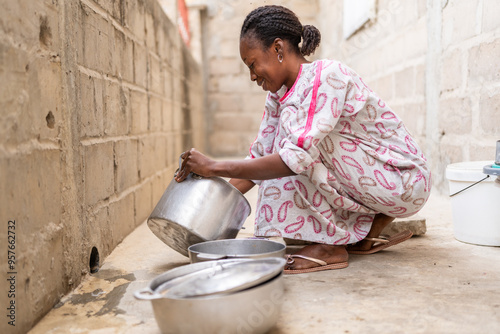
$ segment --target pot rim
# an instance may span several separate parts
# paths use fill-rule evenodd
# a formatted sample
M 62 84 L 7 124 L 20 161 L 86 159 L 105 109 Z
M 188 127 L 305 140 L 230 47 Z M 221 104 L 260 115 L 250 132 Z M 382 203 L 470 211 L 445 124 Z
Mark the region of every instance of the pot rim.
M 195 244 L 188 247 L 188 253 L 194 255 L 203 254 L 218 255 L 223 256 L 227 258 L 232 258 L 236 259 L 243 258 L 247 258 L 250 256 L 254 255 L 262 257 L 268 254 L 272 254 L 286 250 L 286 245 L 279 242 L 267 239 L 222 239 L 220 240 L 214 240 L 206 241 Z M 281 245 L 279 249 L 272 251 L 257 253 L 235 254 L 218 254 L 207 251 L 196 250 L 197 246 L 202 247 L 206 245 L 221 243 L 228 243 L 232 244 L 245 243 L 252 243 L 250 242 L 265 243 L 273 243 L 279 245 Z
M 189 300 L 214 299 L 245 292 L 266 284 L 283 275 L 283 270 L 278 271 L 277 274 L 264 281 L 260 282 L 255 285 L 249 286 L 242 290 L 223 292 L 209 295 L 185 297 L 175 296 L 177 295 L 167 296 L 156 291 L 160 286 L 167 282 L 186 275 L 194 274 L 198 271 L 202 271 L 218 265 L 241 263 L 259 261 L 261 261 L 265 259 L 224 259 L 224 260 L 201 262 L 177 267 L 167 271 L 153 278 L 144 289 L 135 291 L 134 296 L 136 299 L 143 300 L 149 300 L 151 301 L 164 299 L 169 300 Z M 285 265 L 285 259 L 274 258 L 278 265 L 281 261 Z

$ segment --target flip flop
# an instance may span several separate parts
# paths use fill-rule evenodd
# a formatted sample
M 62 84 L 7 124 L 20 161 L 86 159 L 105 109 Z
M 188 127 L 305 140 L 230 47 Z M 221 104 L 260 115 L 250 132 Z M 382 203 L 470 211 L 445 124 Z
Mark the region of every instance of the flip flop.
M 347 247 L 348 254 L 365 255 L 372 254 L 405 241 L 411 238 L 413 234 L 411 231 L 407 230 L 394 235 L 390 237 L 368 238 L 363 239 L 376 242 L 369 250 L 352 250 Z
M 348 262 L 342 262 L 329 264 L 322 260 L 302 255 L 296 254 L 287 255 L 287 264 L 291 264 L 294 263 L 294 258 L 299 258 L 311 261 L 319 264 L 319 266 L 310 268 L 302 269 L 285 269 L 284 272 L 286 274 L 295 274 L 308 273 L 326 270 L 336 269 L 340 269 L 348 267 Z

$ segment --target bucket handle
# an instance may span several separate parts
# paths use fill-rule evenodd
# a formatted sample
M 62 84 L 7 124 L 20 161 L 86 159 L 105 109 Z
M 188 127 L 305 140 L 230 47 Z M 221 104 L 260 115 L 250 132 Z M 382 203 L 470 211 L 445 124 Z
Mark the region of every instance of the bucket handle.
M 487 175 L 486 177 L 470 185 L 463 189 L 458 191 L 459 192 L 455 192 L 455 193 L 450 195 L 450 197 L 452 197 L 470 188 L 475 185 L 480 184 L 478 183 L 482 182 L 490 177 L 490 175 Z

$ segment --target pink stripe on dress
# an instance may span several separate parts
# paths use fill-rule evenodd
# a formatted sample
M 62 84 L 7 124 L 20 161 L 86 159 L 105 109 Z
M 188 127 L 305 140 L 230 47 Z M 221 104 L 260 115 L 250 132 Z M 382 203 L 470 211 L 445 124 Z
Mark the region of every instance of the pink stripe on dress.
M 312 96 L 309 110 L 308 111 L 308 116 L 305 129 L 303 133 L 299 136 L 297 144 L 298 147 L 303 148 L 304 141 L 307 134 L 311 129 L 313 121 L 315 111 L 317 103 L 317 91 L 320 84 L 321 73 L 322 67 L 322 61 L 319 61 L 317 65 L 316 74 L 314 82 Z

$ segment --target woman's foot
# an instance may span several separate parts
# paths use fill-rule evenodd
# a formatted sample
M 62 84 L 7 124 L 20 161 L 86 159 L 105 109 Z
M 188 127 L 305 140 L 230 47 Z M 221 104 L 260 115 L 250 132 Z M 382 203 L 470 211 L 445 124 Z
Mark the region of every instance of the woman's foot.
M 353 245 L 349 245 L 348 248 L 349 251 L 366 251 L 371 249 L 373 245 L 376 241 L 370 240 L 366 238 L 378 238 L 385 227 L 391 223 L 395 218 L 380 213 L 376 215 L 373 221 L 371 228 L 365 239 L 362 240 Z
M 325 267 L 325 269 L 336 269 L 327 266 L 338 264 L 346 264 L 345 267 L 347 266 L 348 256 L 345 246 L 337 246 L 321 244 L 312 244 L 304 247 L 300 250 L 289 257 L 287 264 L 285 267 L 285 271 L 296 271 L 305 270 L 318 267 Z M 300 258 L 303 257 L 319 260 L 324 262 L 324 264 L 320 264 L 310 259 Z

